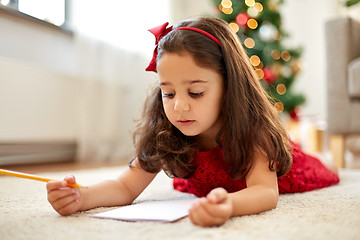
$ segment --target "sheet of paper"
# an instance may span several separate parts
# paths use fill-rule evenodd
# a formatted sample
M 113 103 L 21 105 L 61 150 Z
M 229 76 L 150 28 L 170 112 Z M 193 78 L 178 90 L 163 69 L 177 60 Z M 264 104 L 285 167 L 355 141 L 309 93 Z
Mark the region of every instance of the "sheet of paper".
M 187 216 L 191 203 L 196 199 L 192 198 L 192 199 L 175 200 L 163 201 L 149 201 L 131 205 L 125 206 L 105 212 L 96 214 L 90 216 L 97 218 L 104 218 L 120 220 L 129 221 L 146 221 L 169 222 L 173 222 Z

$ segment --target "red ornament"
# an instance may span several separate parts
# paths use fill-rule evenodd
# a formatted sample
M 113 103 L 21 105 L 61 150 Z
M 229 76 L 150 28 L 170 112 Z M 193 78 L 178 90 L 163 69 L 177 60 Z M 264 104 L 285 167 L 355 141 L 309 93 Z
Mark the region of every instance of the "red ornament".
M 245 13 L 239 13 L 236 18 L 236 22 L 241 26 L 245 27 L 247 26 L 247 22 L 250 18 L 250 16 L 249 16 Z
M 291 111 L 290 112 L 290 118 L 295 121 L 299 121 L 300 119 L 298 112 L 299 112 L 299 108 L 297 107 Z
M 274 83 L 277 77 L 273 70 L 269 67 L 265 67 L 263 70 L 264 75 L 263 79 L 269 84 L 270 84 L 270 85 Z

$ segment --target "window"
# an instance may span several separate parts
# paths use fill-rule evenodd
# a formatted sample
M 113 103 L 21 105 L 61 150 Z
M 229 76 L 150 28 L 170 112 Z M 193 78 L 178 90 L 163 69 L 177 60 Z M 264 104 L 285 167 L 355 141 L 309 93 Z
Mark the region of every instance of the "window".
M 70 18 L 73 31 L 84 35 L 130 51 L 151 54 L 154 47 L 154 36 L 146 30 L 170 20 L 170 0 L 140 0 L 136 1 L 120 0 L 77 0 L 75 1 L 70 1 L 71 14 Z
M 0 0 L 0 5 L 6 6 L 5 8 L 12 9 L 18 14 L 32 19 L 44 21 L 60 27 L 73 33 L 79 34 L 126 49 L 130 51 L 152 53 L 148 50 L 154 48 L 154 36 L 146 30 L 159 25 L 169 20 L 170 16 L 171 0 L 138 0 L 135 5 L 132 1 L 124 0 L 78 0 L 74 1 L 68 0 Z
M 50 0 L 52 1 L 46 0 L 0 0 L 1 5 L 8 7 L 41 20 L 51 23 L 57 26 L 66 26 L 66 12 L 67 0 Z

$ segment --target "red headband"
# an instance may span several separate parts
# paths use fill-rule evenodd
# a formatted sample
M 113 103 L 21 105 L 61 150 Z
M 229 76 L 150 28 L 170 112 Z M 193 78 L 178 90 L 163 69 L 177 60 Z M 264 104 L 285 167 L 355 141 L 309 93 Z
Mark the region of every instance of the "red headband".
M 168 22 L 154 28 L 148 30 L 156 37 L 155 43 L 155 47 L 152 59 L 150 62 L 149 66 L 144 70 L 149 71 L 157 72 L 156 67 L 156 61 L 158 50 L 158 42 L 166 35 L 171 31 L 173 30 L 173 27 L 171 26 L 168 28 L 166 28 L 168 24 Z M 218 44 L 220 46 L 221 46 L 220 41 L 212 35 L 204 30 L 192 27 L 179 27 L 174 29 L 174 30 L 189 30 L 197 32 L 202 34 L 208 37 Z

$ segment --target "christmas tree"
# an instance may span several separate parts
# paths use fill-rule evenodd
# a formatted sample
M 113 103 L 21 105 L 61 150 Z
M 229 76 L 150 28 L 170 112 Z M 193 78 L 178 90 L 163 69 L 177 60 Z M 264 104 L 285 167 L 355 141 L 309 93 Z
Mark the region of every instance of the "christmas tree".
M 292 87 L 296 76 L 300 70 L 300 64 L 301 48 L 289 49 L 282 45 L 282 40 L 289 35 L 281 28 L 281 16 L 278 9 L 283 0 L 212 0 L 219 10 L 218 17 L 228 22 L 232 28 L 238 35 L 260 80 L 262 85 L 269 94 L 275 100 L 274 105 L 278 111 L 288 113 L 293 119 L 298 120 L 298 107 L 305 103 L 305 97 L 301 94 L 292 92 Z

